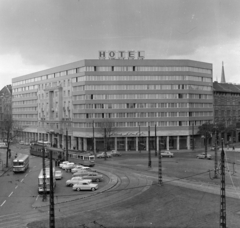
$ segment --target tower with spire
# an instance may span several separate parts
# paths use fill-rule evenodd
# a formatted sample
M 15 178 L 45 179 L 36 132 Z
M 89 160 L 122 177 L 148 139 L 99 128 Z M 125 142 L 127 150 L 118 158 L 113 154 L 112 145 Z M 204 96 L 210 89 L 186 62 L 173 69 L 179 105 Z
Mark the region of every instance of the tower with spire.
M 226 83 L 224 69 L 224 64 L 222 61 L 222 70 L 221 79 L 221 83 Z

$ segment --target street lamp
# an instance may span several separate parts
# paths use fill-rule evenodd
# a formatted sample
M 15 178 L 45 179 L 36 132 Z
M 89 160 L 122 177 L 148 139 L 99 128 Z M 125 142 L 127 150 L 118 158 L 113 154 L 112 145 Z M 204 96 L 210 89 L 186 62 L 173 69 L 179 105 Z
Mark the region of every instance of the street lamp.
M 141 153 L 141 149 L 140 136 L 141 132 L 140 134 L 140 123 L 138 123 L 139 129 L 139 134 L 138 147 L 139 152 Z

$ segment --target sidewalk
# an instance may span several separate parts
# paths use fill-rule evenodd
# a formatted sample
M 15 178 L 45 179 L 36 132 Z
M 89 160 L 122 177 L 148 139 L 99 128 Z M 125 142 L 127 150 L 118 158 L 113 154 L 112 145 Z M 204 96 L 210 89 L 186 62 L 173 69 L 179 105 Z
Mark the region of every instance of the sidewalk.
M 6 169 L 6 149 L 0 149 L 0 176 L 4 175 L 7 172 L 12 168 L 12 160 L 11 157 L 8 161 L 8 166 Z

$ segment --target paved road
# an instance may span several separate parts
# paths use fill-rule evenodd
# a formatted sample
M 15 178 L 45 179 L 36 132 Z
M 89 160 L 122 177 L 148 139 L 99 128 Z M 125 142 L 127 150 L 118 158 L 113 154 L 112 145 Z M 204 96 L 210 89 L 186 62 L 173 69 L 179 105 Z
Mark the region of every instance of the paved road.
M 87 211 L 99 209 L 128 199 L 138 194 L 150 187 L 152 182 L 149 178 L 140 176 L 133 173 L 132 174 L 119 168 L 117 169 L 103 165 L 99 165 L 97 168 L 105 175 L 104 184 L 100 183 L 100 189 L 94 192 L 74 192 L 69 188 L 65 187 L 65 181 L 72 175 L 69 173 L 64 173 L 64 180 L 58 181 L 55 198 L 55 217 L 69 216 L 78 213 L 81 211 Z M 47 219 L 49 214 L 49 207 L 48 203 L 43 203 L 37 192 L 37 177 L 41 168 L 41 158 L 30 156 L 30 168 L 26 173 L 20 174 L 14 174 L 10 171 L 1 177 L 4 184 L 0 189 L 1 200 L 0 215 L 0 228 L 21 227 L 26 227 L 27 224 L 33 221 Z

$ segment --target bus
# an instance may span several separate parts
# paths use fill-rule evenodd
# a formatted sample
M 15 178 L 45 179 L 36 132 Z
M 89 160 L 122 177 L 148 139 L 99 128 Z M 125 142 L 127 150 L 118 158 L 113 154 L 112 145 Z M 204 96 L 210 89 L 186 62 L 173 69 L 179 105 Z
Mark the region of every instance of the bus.
M 43 193 L 44 189 L 43 188 L 44 178 L 43 173 L 43 169 L 41 169 L 41 170 L 38 177 L 38 193 Z M 45 169 L 45 178 L 46 188 L 46 192 L 50 192 L 50 169 L 51 168 L 47 167 Z M 54 166 L 53 168 L 53 184 L 54 188 L 56 187 L 55 170 Z
M 25 154 L 18 154 L 20 155 L 16 155 L 18 156 L 14 158 L 13 163 L 12 169 L 14 173 L 17 172 L 25 172 L 29 167 L 29 155 Z

